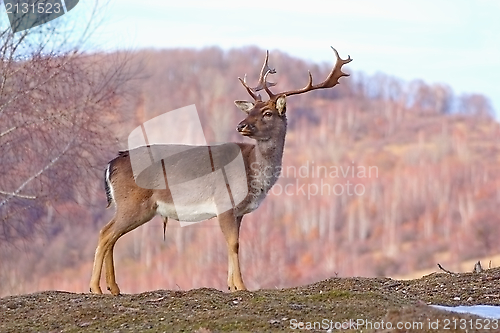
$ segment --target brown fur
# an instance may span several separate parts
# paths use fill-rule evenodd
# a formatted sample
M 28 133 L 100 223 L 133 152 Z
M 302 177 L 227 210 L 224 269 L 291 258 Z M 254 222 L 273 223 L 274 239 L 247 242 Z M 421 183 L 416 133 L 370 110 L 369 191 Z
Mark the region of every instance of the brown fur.
M 246 289 L 242 279 L 239 261 L 239 231 L 243 216 L 257 208 L 277 180 L 281 166 L 287 127 L 286 110 L 286 96 L 299 94 L 316 89 L 330 88 L 336 85 L 340 77 L 347 76 L 341 69 L 344 64 L 349 63 L 352 59 L 341 60 L 336 50 L 332 48 L 337 58 L 337 62 L 326 80 L 313 86 L 311 74 L 308 85 L 301 89 L 274 94 L 269 89 L 271 85 L 266 80 L 267 75 L 276 72 L 268 67 L 268 54 L 261 71 L 258 87 L 250 88 L 243 79 L 239 79 L 249 94 L 254 98 L 255 102 L 235 101 L 235 104 L 248 115 L 236 128 L 241 134 L 256 140 L 255 145 L 237 143 L 244 160 L 246 179 L 234 179 L 240 191 L 244 187 L 246 195 L 243 200 L 218 216 L 219 223 L 226 240 L 228 252 L 228 288 L 232 291 Z M 105 182 L 109 201 L 114 198 L 116 213 L 112 220 L 101 230 L 95 256 L 90 286 L 91 292 L 102 293 L 99 284 L 103 263 L 105 267 L 107 287 L 113 295 L 118 295 L 120 291 L 115 279 L 113 256 L 113 249 L 116 242 L 121 236 L 152 219 L 155 214 L 162 213 L 165 229 L 168 218 L 178 218 L 168 185 L 166 189 L 148 189 L 138 186 L 136 182 L 140 180 L 141 174 L 135 180 L 130 159 L 130 153 L 136 150 L 123 152 L 108 164 Z M 210 171 L 200 170 L 203 157 L 208 154 L 201 154 L 204 150 L 213 152 L 212 170 L 215 168 L 215 157 L 220 157 L 219 163 L 224 160 L 224 149 L 234 149 L 234 143 L 219 146 L 207 147 L 190 147 L 189 151 L 182 154 L 169 171 L 170 176 L 173 172 L 174 177 L 169 179 L 180 180 L 191 179 L 201 173 Z M 217 190 L 227 191 L 226 184 L 220 186 L 215 182 L 213 191 L 208 187 L 188 189 L 184 195 L 201 200 L 195 203 L 201 207 L 209 200 L 199 195 L 200 191 L 217 194 Z M 159 171 L 161 166 L 156 162 L 146 169 L 144 178 L 146 183 L 153 182 L 160 176 Z M 162 151 L 176 151 L 176 146 L 152 146 L 147 148 Z M 269 100 L 263 101 L 256 91 L 264 89 L 269 96 Z M 159 211 L 159 202 L 166 207 Z
M 256 145 L 238 143 L 245 165 L 247 179 L 253 179 L 264 186 L 255 188 L 248 184 L 248 193 L 244 200 L 231 210 L 225 212 L 218 216 L 219 224 L 227 242 L 228 254 L 228 288 L 233 291 L 246 289 L 242 279 L 239 261 L 239 233 L 242 217 L 257 208 L 277 178 L 267 179 L 259 179 L 263 174 L 263 168 L 268 167 L 280 169 L 286 132 L 286 116 L 276 110 L 274 100 L 267 103 L 259 101 L 240 125 L 252 126 L 252 133 L 245 134 L 257 140 Z M 118 295 L 121 291 L 116 283 L 113 258 L 113 249 L 116 242 L 121 236 L 149 221 L 156 215 L 158 201 L 172 203 L 172 195 L 169 189 L 162 190 L 141 188 L 135 183 L 129 152 L 125 151 L 109 163 L 109 182 L 112 189 L 116 212 L 113 218 L 100 232 L 99 241 L 96 251 L 90 288 L 91 292 L 100 293 L 99 281 L 102 267 L 104 264 L 107 286 L 113 295 Z M 269 111 L 273 113 L 272 119 L 264 119 L 264 111 Z M 176 216 L 164 216 L 165 227 L 168 217 L 176 218 Z

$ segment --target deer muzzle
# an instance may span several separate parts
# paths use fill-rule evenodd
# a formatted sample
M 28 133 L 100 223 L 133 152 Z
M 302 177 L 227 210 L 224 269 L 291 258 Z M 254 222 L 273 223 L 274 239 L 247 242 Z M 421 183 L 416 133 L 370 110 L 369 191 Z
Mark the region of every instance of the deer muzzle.
M 245 136 L 249 136 L 250 135 L 254 132 L 255 128 L 255 126 L 247 123 L 243 121 L 244 122 L 239 123 L 237 127 L 237 131 L 241 134 Z

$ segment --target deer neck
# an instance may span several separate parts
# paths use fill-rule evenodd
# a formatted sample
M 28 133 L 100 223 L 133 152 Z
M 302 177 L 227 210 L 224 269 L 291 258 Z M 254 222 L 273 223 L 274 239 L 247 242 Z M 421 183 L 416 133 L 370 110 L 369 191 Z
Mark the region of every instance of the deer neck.
M 256 153 L 256 161 L 265 165 L 271 165 L 280 166 L 282 163 L 282 158 L 284 149 L 285 137 L 285 133 L 279 137 L 264 141 L 257 141 L 255 155 Z
M 276 129 L 270 139 L 266 140 L 257 140 L 255 147 L 255 160 L 257 168 L 254 168 L 257 174 L 256 176 L 262 185 L 262 188 L 267 192 L 274 184 L 277 180 L 281 171 L 282 161 L 283 154 L 286 134 L 287 124 L 285 119 L 283 126 Z

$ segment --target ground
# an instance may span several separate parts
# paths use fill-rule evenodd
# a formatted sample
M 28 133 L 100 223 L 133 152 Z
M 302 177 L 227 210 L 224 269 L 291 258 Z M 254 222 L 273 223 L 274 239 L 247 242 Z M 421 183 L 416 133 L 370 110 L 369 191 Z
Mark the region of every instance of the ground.
M 78 332 L 83 331 L 106 332 L 237 332 L 306 331 L 297 328 L 301 321 L 304 328 L 319 322 L 309 331 L 329 331 L 336 331 L 342 323 L 348 332 L 500 332 L 500 323 L 468 315 L 460 315 L 434 309 L 427 305 L 434 304 L 453 306 L 483 304 L 500 305 L 500 268 L 493 268 L 480 273 L 449 274 L 445 273 L 434 273 L 419 279 L 403 281 L 386 278 L 332 278 L 310 285 L 287 289 L 244 291 L 230 293 L 206 288 L 187 291 L 160 290 L 116 297 L 109 295 L 78 294 L 58 291 L 48 291 L 26 295 L 4 297 L 0 299 L 0 332 Z M 408 326 L 413 325 L 413 329 L 395 329 L 398 322 Z M 356 320 L 365 320 L 365 324 L 356 326 Z M 389 321 L 394 329 L 387 329 Z M 489 327 L 479 330 L 480 325 Z M 434 325 L 435 329 L 429 329 L 430 324 Z

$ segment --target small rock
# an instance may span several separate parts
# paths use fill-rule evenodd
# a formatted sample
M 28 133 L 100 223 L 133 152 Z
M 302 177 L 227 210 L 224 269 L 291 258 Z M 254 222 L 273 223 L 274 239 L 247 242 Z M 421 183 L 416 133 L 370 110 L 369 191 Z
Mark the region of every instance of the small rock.
M 305 305 L 297 304 L 291 304 L 288 306 L 294 310 L 300 310 L 305 307 L 303 306 Z
M 460 300 L 460 297 L 454 297 L 453 300 L 458 301 Z
M 280 321 L 275 319 L 273 319 L 269 321 L 269 323 L 274 325 L 279 324 L 280 324 Z

